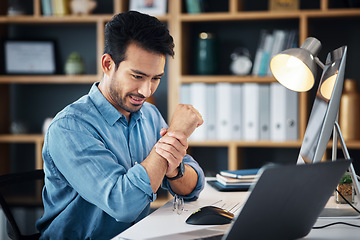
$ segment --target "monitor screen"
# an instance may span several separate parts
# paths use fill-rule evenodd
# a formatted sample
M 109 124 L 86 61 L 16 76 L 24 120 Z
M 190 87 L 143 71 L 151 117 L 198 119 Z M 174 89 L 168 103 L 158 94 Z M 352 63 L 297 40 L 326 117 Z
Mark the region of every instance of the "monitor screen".
M 328 54 L 314 102 L 310 115 L 309 121 L 307 125 L 304 137 L 297 162 L 298 164 L 320 162 L 324 154 L 331 136 L 337 116 L 343 87 L 347 47 L 343 46 L 333 51 Z

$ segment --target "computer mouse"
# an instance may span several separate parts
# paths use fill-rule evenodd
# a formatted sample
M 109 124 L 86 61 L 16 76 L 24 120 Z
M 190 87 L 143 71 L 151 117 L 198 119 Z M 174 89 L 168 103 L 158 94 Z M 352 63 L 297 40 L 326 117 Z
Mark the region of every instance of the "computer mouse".
M 227 224 L 231 222 L 235 215 L 226 210 L 218 207 L 212 206 L 206 206 L 201 208 L 193 213 L 187 218 L 186 223 L 194 225 L 216 225 Z

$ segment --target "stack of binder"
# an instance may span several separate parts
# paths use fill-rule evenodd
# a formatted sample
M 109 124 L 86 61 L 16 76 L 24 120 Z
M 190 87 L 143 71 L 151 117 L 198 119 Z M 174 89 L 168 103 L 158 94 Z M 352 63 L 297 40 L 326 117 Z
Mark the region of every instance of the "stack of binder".
M 205 141 L 209 140 L 222 141 L 274 141 L 278 142 L 285 141 L 293 141 L 298 140 L 299 136 L 298 114 L 299 110 L 299 94 L 286 88 L 277 82 L 267 83 L 255 83 L 251 82 L 237 83 L 220 82 L 215 84 L 209 83 L 200 83 L 196 82 L 188 84 L 181 84 L 179 103 L 193 105 L 200 113 L 204 120 L 204 124 L 197 128 L 189 138 L 190 141 Z

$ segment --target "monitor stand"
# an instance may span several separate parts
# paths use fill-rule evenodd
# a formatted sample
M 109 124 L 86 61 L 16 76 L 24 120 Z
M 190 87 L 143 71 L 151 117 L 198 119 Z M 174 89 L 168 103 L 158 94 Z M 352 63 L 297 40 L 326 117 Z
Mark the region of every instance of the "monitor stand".
M 322 218 L 360 218 L 360 213 L 351 208 L 326 207 L 325 207 L 323 211 L 320 216 Z M 337 121 L 335 121 L 334 129 L 333 134 L 332 159 L 335 162 L 337 158 L 337 137 L 339 136 L 340 143 L 345 159 L 351 159 L 343 137 L 341 132 L 340 127 Z M 359 211 L 360 195 L 360 186 L 359 181 L 352 163 L 351 163 L 348 171 L 352 179 L 353 187 L 355 190 L 354 204 Z

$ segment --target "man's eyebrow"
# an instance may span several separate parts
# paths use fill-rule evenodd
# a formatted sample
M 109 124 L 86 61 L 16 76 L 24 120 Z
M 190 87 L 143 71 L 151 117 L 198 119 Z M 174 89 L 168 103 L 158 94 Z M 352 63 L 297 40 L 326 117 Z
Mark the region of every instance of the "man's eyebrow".
M 138 70 L 132 69 L 131 70 L 131 71 L 137 74 L 142 75 L 148 77 L 149 77 L 149 75 Z M 160 77 L 164 75 L 164 72 L 162 73 L 154 76 L 156 77 Z

